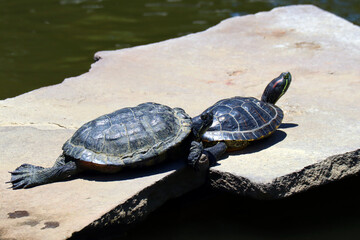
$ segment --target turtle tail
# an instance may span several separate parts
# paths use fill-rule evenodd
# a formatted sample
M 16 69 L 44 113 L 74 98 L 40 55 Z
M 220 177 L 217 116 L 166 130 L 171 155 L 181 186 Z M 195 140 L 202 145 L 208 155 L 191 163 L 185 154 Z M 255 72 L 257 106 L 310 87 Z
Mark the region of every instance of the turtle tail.
M 65 156 L 61 155 L 57 160 L 53 167 L 49 168 L 46 168 L 29 164 L 23 164 L 12 172 L 11 172 L 11 179 L 8 183 L 13 185 L 9 188 L 16 189 L 29 188 L 49 183 L 63 180 L 72 176 L 79 172 L 78 168 L 75 162 L 71 161 L 65 162 Z

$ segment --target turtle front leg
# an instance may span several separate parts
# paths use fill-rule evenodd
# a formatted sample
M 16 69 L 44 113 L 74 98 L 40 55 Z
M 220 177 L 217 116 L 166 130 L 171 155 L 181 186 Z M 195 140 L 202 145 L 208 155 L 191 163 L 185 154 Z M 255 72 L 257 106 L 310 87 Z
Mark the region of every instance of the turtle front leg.
M 200 165 L 204 165 L 203 166 L 207 165 L 207 167 L 214 165 L 227 150 L 227 146 L 224 142 L 220 142 L 215 145 L 214 146 L 203 149 L 203 146 L 201 142 L 200 142 L 195 141 L 191 142 L 190 152 L 188 158 L 188 164 L 193 167 L 194 167 L 195 170 L 199 170 Z
M 188 157 L 188 161 L 187 163 L 196 170 L 199 170 L 199 165 L 202 153 L 203 153 L 203 146 L 201 142 L 193 141 L 191 142 L 190 151 Z
M 66 161 L 65 155 L 60 155 L 56 161 L 53 167 L 49 168 L 44 168 L 39 166 L 35 166 L 30 164 L 23 164 L 12 172 L 11 172 L 11 179 L 8 183 L 12 184 L 11 188 L 16 189 L 29 188 L 49 183 L 63 180 L 72 176 L 78 173 L 79 169 L 74 161 Z

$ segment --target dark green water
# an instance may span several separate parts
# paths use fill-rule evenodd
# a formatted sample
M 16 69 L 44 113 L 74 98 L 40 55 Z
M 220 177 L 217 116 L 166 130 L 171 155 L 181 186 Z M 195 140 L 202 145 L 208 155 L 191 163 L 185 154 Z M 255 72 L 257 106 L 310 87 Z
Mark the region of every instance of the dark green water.
M 156 42 L 204 30 L 229 17 L 265 11 L 283 5 L 311 3 L 345 18 L 360 25 L 360 5 L 358 0 L 319 0 L 315 1 L 273 0 L 215 0 L 211 1 L 199 0 L 136 0 L 132 1 L 118 0 L 0 0 L 0 99 L 12 97 L 37 88 L 61 82 L 64 78 L 78 75 L 87 71 L 92 63 L 94 53 L 101 50 L 111 50 Z

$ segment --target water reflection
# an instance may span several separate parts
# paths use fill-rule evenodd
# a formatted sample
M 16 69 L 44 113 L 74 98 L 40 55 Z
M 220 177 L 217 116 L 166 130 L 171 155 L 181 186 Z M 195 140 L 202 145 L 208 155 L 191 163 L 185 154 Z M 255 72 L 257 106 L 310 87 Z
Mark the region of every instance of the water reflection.
M 65 78 L 78 75 L 87 71 L 93 60 L 94 53 L 101 50 L 110 50 L 156 42 L 204 30 L 218 23 L 226 18 L 264 11 L 283 5 L 311 3 L 348 19 L 360 25 L 360 6 L 357 0 L 320 0 L 314 1 L 296 0 L 215 0 L 209 1 L 195 0 L 139 0 L 135 1 L 115 0 L 51 0 L 47 1 L 39 0 L 18 0 L 16 1 L 0 1 L 0 85 L 0 99 L 11 97 L 44 86 L 59 83 Z
M 95 3 L 93 2 L 98 3 L 103 2 L 103 0 L 61 0 L 58 2 L 62 5 L 71 4 L 81 4 L 86 2 Z

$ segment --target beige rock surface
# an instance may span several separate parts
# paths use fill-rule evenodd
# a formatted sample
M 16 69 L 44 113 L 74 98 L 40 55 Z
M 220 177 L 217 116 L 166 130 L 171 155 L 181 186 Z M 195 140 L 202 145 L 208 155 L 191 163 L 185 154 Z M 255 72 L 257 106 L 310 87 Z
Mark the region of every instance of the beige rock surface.
M 228 19 L 220 24 L 203 32 L 154 44 L 116 51 L 98 52 L 95 57 L 101 60 L 92 65 L 89 72 L 77 77 L 67 79 L 61 84 L 43 88 L 0 102 L 0 207 L 0 238 L 31 239 L 64 239 L 89 225 L 95 227 L 113 221 L 123 221 L 125 203 L 133 199 L 139 203 L 129 207 L 144 209 L 135 218 L 157 207 L 159 203 L 143 208 L 146 204 L 135 197 L 147 198 L 153 191 L 164 195 L 158 199 L 161 204 L 168 197 L 174 197 L 191 188 L 185 183 L 179 191 L 168 193 L 169 187 L 162 188 L 168 181 L 172 184 L 183 177 L 176 169 L 181 169 L 183 165 L 165 164 L 158 168 L 109 177 L 83 178 L 41 186 L 32 189 L 15 191 L 9 190 L 4 182 L 10 179 L 8 172 L 25 162 L 49 167 L 60 153 L 62 144 L 84 123 L 98 116 L 123 107 L 132 106 L 148 101 L 154 101 L 174 107 L 183 107 L 192 117 L 220 99 L 237 95 L 259 97 L 267 83 L 284 71 L 290 71 L 294 79 L 289 91 L 277 104 L 285 111 L 284 125 L 274 136 L 248 148 L 242 152 L 231 154 L 211 169 L 212 185 L 218 188 L 247 193 L 255 197 L 270 194 L 277 186 L 281 193 L 274 197 L 284 196 L 298 178 L 311 175 L 303 184 L 309 186 L 327 183 L 324 179 L 337 179 L 359 172 L 359 152 L 354 152 L 347 158 L 343 153 L 359 149 L 360 143 L 359 107 L 360 97 L 360 28 L 332 14 L 309 5 L 278 8 L 268 12 Z M 339 174 L 332 178 L 331 168 L 336 165 Z M 331 156 L 340 154 L 334 166 Z M 290 175 L 294 181 L 278 181 Z M 292 192 L 298 192 L 308 189 L 300 186 Z M 318 170 L 315 175 L 312 166 Z M 247 192 L 244 188 L 256 190 Z M 309 168 L 310 174 L 305 174 Z
M 246 149 L 231 156 L 212 169 L 213 186 L 226 189 L 244 194 L 246 188 L 254 186 L 257 190 L 247 192 L 254 197 L 282 197 L 334 180 L 357 173 L 360 169 L 359 163 L 360 157 L 359 151 L 354 151 L 360 148 L 360 113 L 359 109 L 360 93 L 360 71 L 358 64 L 360 57 L 360 28 L 333 15 L 308 6 L 293 7 L 276 9 L 269 13 L 262 13 L 242 18 L 244 24 L 238 24 L 232 29 L 245 49 L 252 49 L 240 54 L 242 59 L 248 59 L 252 67 L 259 70 L 259 76 L 266 72 L 269 76 L 271 71 L 283 69 L 291 72 L 294 78 L 292 85 L 287 93 L 277 104 L 285 111 L 284 125 L 272 138 L 267 139 L 260 144 L 251 146 Z M 248 78 L 254 87 L 250 86 L 245 94 L 259 96 L 261 89 L 254 88 L 259 86 L 253 78 Z M 331 156 L 345 153 L 352 152 L 342 158 L 332 158 L 337 160 L 336 164 L 321 164 L 321 162 Z M 312 177 L 300 181 L 301 171 L 306 165 L 310 170 L 307 174 Z M 231 19 L 223 24 L 222 29 L 218 32 L 225 32 L 235 19 Z M 248 179 L 251 185 L 243 185 L 239 179 Z M 280 191 L 272 190 L 284 184 Z M 343 160 L 351 158 L 355 163 Z M 245 83 L 245 77 L 238 84 Z M 237 178 L 238 183 L 232 182 Z M 218 173 L 223 176 L 219 179 Z M 288 181 L 291 175 L 292 181 Z

